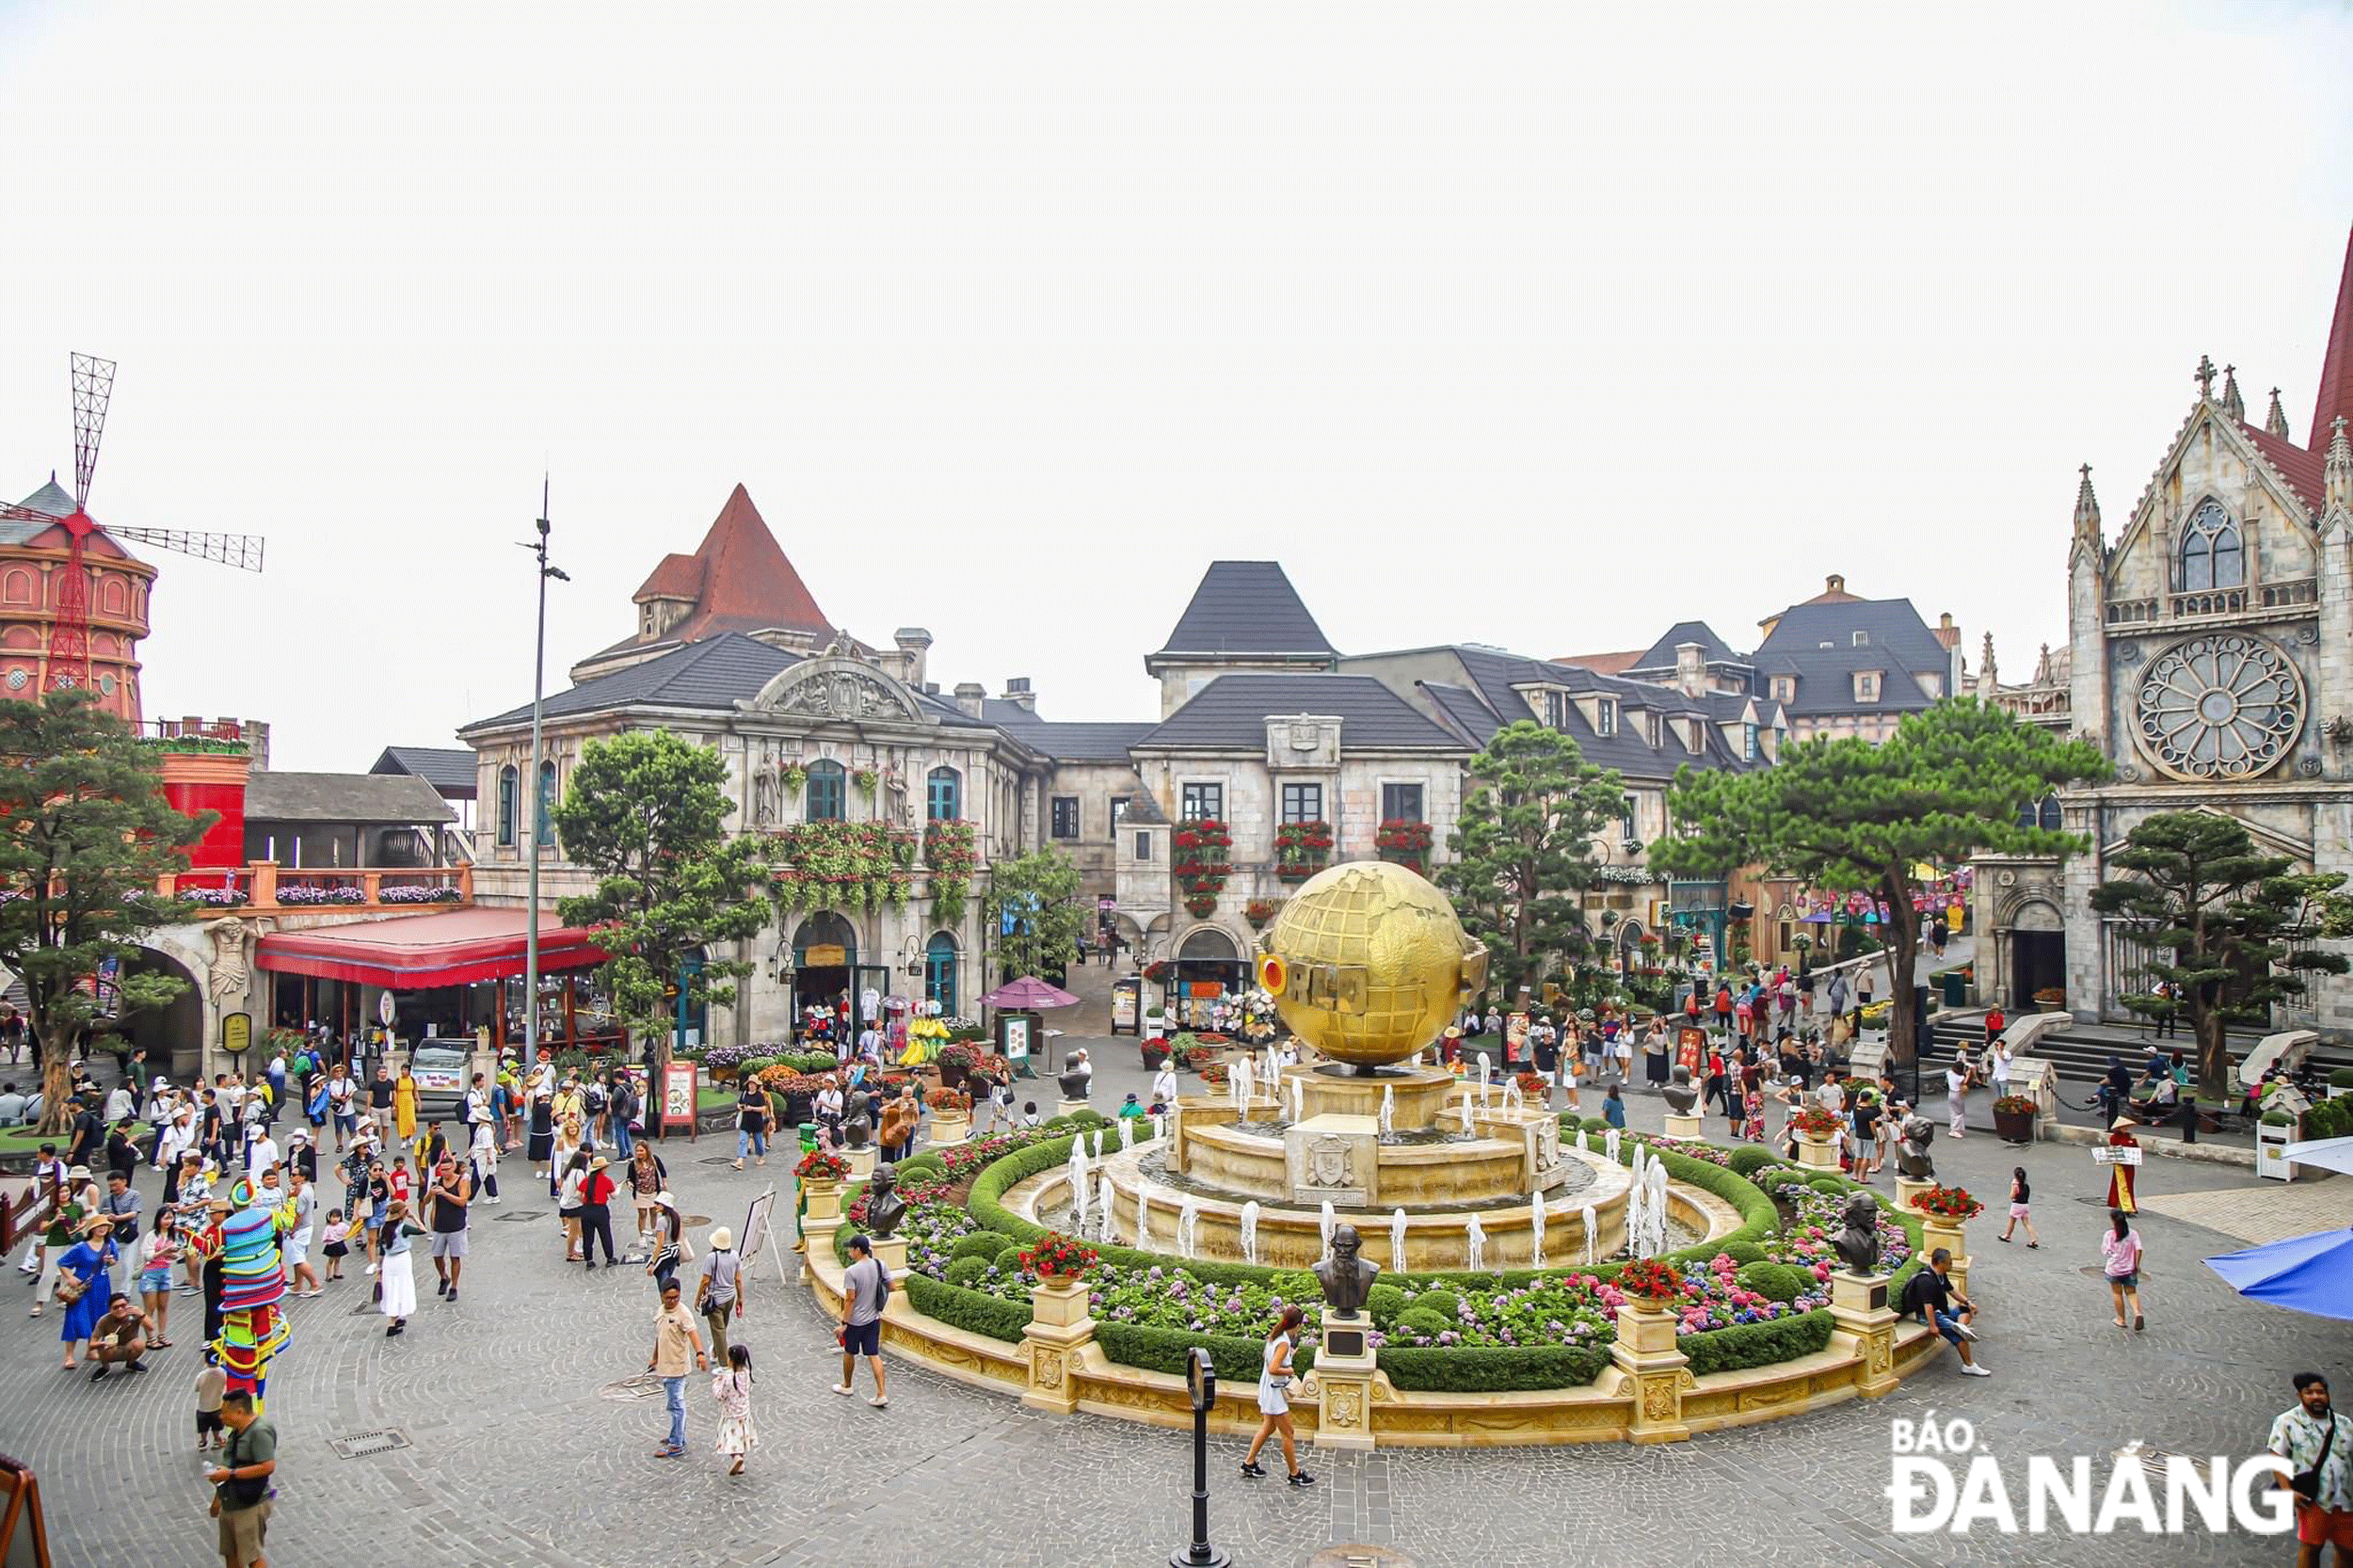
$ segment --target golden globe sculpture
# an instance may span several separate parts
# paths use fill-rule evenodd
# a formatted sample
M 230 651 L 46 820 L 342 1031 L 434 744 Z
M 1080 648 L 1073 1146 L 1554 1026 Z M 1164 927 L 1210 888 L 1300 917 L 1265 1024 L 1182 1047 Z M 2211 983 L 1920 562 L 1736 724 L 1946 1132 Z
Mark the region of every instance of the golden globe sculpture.
M 1383 861 L 1359 861 L 1332 866 L 1305 884 L 1262 935 L 1257 974 L 1287 1026 L 1327 1056 L 1366 1076 L 1420 1051 L 1486 984 L 1487 950 L 1467 936 L 1446 895 L 1422 876 L 1405 867 Z

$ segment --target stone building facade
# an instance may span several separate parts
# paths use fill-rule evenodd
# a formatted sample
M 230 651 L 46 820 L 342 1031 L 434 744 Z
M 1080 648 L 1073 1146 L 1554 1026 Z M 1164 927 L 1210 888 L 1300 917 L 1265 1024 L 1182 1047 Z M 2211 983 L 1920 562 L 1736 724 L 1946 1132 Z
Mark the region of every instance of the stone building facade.
M 2276 389 L 2263 423 L 2249 422 L 2233 368 L 2200 361 L 2196 395 L 2149 483 L 2110 541 L 2087 467 L 2079 483 L 2069 556 L 2069 642 L 2063 657 L 2047 656 L 2030 685 L 1991 693 L 2032 722 L 2066 727 L 2101 745 L 2115 769 L 2109 783 L 2060 794 L 2038 808 L 2092 846 L 2061 864 L 1995 856 L 1978 861 L 1978 920 L 1993 949 L 1978 975 L 1982 999 L 2019 1006 L 2040 989 L 2058 988 L 2078 1018 L 2131 1017 L 2121 999 L 2148 990 L 2150 952 L 2131 932 L 2093 912 L 2089 900 L 2133 825 L 2157 812 L 2204 809 L 2241 820 L 2263 848 L 2310 871 L 2353 872 L 2353 455 L 2345 432 L 2353 413 L 2353 246 L 2349 246 L 2309 433 L 2302 446 L 2294 441 Z M 2321 976 L 2306 999 L 2275 1010 L 2276 1026 L 2353 1031 L 2353 983 Z

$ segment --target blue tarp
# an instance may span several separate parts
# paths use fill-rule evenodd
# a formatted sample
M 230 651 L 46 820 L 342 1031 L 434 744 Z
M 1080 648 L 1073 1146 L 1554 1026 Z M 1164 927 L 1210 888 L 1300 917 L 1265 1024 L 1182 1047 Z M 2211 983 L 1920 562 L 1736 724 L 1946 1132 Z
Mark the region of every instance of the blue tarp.
M 2341 1320 L 2353 1320 L 2353 1226 L 2305 1236 L 2207 1258 L 2205 1263 L 2242 1295 L 2314 1315 Z

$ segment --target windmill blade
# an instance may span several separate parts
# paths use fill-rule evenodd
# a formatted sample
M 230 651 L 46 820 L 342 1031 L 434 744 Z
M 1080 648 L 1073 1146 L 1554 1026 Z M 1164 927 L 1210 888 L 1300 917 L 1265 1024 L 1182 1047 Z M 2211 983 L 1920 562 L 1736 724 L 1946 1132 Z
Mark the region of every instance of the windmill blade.
M 75 495 L 77 506 L 86 510 L 117 367 L 115 361 L 77 353 L 71 356 L 75 440 Z
M 101 525 L 99 531 L 116 539 L 135 542 L 257 573 L 264 569 L 264 538 L 261 536 Z

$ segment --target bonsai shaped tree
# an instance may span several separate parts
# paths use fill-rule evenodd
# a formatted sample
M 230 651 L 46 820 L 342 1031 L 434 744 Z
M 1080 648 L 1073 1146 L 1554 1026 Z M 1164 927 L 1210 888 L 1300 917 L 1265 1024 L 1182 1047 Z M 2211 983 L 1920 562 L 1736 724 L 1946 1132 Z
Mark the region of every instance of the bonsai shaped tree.
M 2186 1015 L 2199 1050 L 2200 1096 L 2213 1101 L 2228 1100 L 2230 1065 L 2224 1032 L 2229 1021 L 2266 1022 L 2271 1002 L 2303 994 L 2308 972 L 2345 973 L 2345 956 L 2299 945 L 2313 939 L 2353 934 L 2353 903 L 2337 890 L 2345 879 L 2342 874 L 2294 874 L 2289 856 L 2261 854 L 2247 827 L 2236 819 L 2206 810 L 2155 814 L 2134 826 L 2108 864 L 2126 874 L 2093 888 L 2089 900 L 2096 912 L 2123 917 L 2151 948 L 2172 958 L 2149 962 L 2148 972 L 2174 987 L 2174 996 L 2128 995 L 2121 999 L 2131 1011 L 2154 1017 Z
M 1905 716 L 1887 741 L 1822 737 L 1785 748 L 1775 766 L 1743 774 L 1680 768 L 1668 806 L 1678 833 L 1651 845 L 1651 865 L 1672 875 L 1721 875 L 1754 865 L 1822 888 L 1862 892 L 1886 908 L 1876 927 L 1889 950 L 1897 1004 L 1890 1009 L 1889 1059 L 1899 1064 L 1917 1062 L 1916 1021 L 1905 978 L 1914 974 L 1922 917 L 1913 909 L 1914 868 L 1923 862 L 1953 864 L 1979 852 L 2041 856 L 2063 855 L 2085 847 L 2078 836 L 2025 824 L 2020 812 L 2064 784 L 2106 777 L 2110 765 L 2089 743 L 2062 741 L 1973 698 L 1957 698 Z

